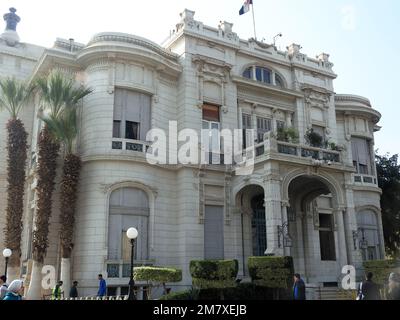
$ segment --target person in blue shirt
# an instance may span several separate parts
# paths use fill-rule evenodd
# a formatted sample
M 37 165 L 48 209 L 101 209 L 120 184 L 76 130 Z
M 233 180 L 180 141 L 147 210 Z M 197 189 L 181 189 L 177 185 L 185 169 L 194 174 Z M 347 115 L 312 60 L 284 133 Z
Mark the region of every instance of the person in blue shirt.
M 306 289 L 304 281 L 301 278 L 300 274 L 295 274 L 294 277 L 293 296 L 294 300 L 306 300 Z
M 106 282 L 103 278 L 102 274 L 99 274 L 98 277 L 99 283 L 99 287 L 97 295 L 98 297 L 102 297 L 106 295 Z

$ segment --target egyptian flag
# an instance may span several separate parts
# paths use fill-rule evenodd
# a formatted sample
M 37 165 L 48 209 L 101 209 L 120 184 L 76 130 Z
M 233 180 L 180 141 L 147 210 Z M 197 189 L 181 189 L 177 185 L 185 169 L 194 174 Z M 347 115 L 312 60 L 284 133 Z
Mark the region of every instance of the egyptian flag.
M 246 13 L 250 10 L 250 4 L 253 4 L 253 1 L 251 0 L 246 0 L 239 12 L 239 15 L 242 15 Z

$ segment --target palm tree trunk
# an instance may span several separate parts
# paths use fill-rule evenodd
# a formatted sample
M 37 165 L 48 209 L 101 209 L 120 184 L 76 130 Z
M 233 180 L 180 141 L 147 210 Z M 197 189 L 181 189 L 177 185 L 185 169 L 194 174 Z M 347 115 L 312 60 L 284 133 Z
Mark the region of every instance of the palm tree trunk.
M 63 177 L 62 177 L 60 193 L 60 213 L 61 235 L 61 248 L 62 252 L 61 275 L 61 279 L 64 284 L 63 286 L 66 294 L 68 294 L 71 283 L 71 275 L 70 260 L 73 247 L 73 233 L 75 218 L 76 205 L 78 192 L 79 178 L 81 167 L 81 160 L 79 156 L 74 154 L 67 154 L 64 159 Z
M 23 226 L 22 221 L 25 178 L 25 171 L 27 155 L 27 133 L 21 120 L 13 118 L 7 122 L 8 139 L 7 146 L 8 155 L 7 164 L 8 183 L 7 196 L 5 239 L 5 246 L 13 251 L 9 261 L 8 283 L 20 275 L 21 241 L 21 237 Z
M 41 300 L 42 298 L 42 273 L 43 263 L 35 260 L 34 259 L 32 268 L 30 281 L 28 290 L 26 296 L 27 300 Z
M 41 281 L 41 271 L 35 270 L 35 266 L 38 267 L 42 266 L 47 252 L 48 244 L 49 222 L 52 211 L 52 196 L 54 191 L 57 165 L 57 158 L 60 146 L 59 143 L 55 142 L 46 125 L 42 130 L 39 137 L 38 168 L 38 180 L 36 190 L 38 199 L 35 220 L 35 229 L 33 233 L 33 253 L 34 267 L 33 267 L 31 283 L 28 293 L 28 298 L 35 298 L 40 297 L 40 293 L 36 291 L 40 289 L 40 285 L 36 285 Z M 35 278 L 40 276 L 40 280 Z

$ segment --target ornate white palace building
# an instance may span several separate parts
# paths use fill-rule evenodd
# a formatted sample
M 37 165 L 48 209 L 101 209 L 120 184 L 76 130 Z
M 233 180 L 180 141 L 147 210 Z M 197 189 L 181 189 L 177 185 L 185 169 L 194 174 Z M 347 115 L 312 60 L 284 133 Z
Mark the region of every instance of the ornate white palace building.
M 354 265 L 360 273 L 363 260 L 379 259 L 385 256 L 380 205 L 380 195 L 374 162 L 374 133 L 381 128 L 377 125 L 381 116 L 366 98 L 349 94 L 335 94 L 333 82 L 336 77 L 328 54 L 322 53 L 314 59 L 301 52 L 301 45 L 291 44 L 285 52 L 256 39 L 243 40 L 233 31 L 231 23 L 223 22 L 215 29 L 195 19 L 194 11 L 184 10 L 175 29 L 161 46 L 136 35 L 108 32 L 96 34 L 87 45 L 70 40 L 57 39 L 52 48 L 45 48 L 20 41 L 16 33 L 7 31 L 0 37 L 0 76 L 29 80 L 55 69 L 61 69 L 75 76 L 76 80 L 94 90 L 83 102 L 80 113 L 80 133 L 77 143 L 83 162 L 76 219 L 72 266 L 72 280 L 79 281 L 80 295 L 95 295 L 98 287 L 97 274 L 104 273 L 110 294 L 126 293 L 129 279 L 129 242 L 124 232 L 133 225 L 139 230 L 134 262 L 140 265 L 174 266 L 183 269 L 182 287 L 191 285 L 189 262 L 193 259 L 239 259 L 239 278 L 248 279 L 247 257 L 267 254 L 288 255 L 294 257 L 295 269 L 310 286 L 331 286 L 341 282 L 343 265 Z M 235 175 L 232 165 L 152 165 L 147 162 L 145 154 L 150 144 L 146 139 L 147 130 L 157 127 L 168 132 L 169 121 L 177 121 L 178 129 L 255 129 L 257 134 L 254 170 L 250 175 Z M 43 124 L 38 115 L 39 105 L 36 101 L 25 108 L 21 116 L 28 132 L 30 145 L 26 187 L 23 237 L 22 276 L 29 278 L 31 267 L 31 240 L 35 208 L 35 175 L 38 132 Z M 50 228 L 50 245 L 45 263 L 60 268 L 58 189 L 56 190 Z M 6 151 L 0 153 L 0 226 L 5 224 L 6 190 Z M 315 148 L 306 143 L 305 134 L 311 127 L 327 141 L 334 142 L 337 148 Z M 279 128 L 292 128 L 299 132 L 299 143 L 278 141 L 275 134 Z M 0 149 L 5 151 L 8 113 L 0 112 Z M 0 248 L 4 236 L 0 233 Z

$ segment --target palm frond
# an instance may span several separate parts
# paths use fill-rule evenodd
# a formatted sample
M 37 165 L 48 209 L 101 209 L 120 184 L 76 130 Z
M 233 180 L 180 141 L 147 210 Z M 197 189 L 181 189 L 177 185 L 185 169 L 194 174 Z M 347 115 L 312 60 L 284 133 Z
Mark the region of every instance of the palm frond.
M 29 85 L 24 82 L 16 80 L 15 78 L 7 78 L 0 81 L 0 107 L 5 109 L 9 112 L 11 117 L 15 120 L 18 116 L 20 111 L 24 106 L 30 98 L 34 89 L 34 85 Z
M 57 69 L 44 78 L 39 78 L 36 82 L 39 89 L 41 100 L 42 102 L 49 111 L 50 117 L 56 118 L 60 116 L 65 108 L 76 107 L 79 101 L 92 92 L 92 89 L 85 88 L 83 86 L 76 88 L 73 80 L 69 78 L 58 70 Z

